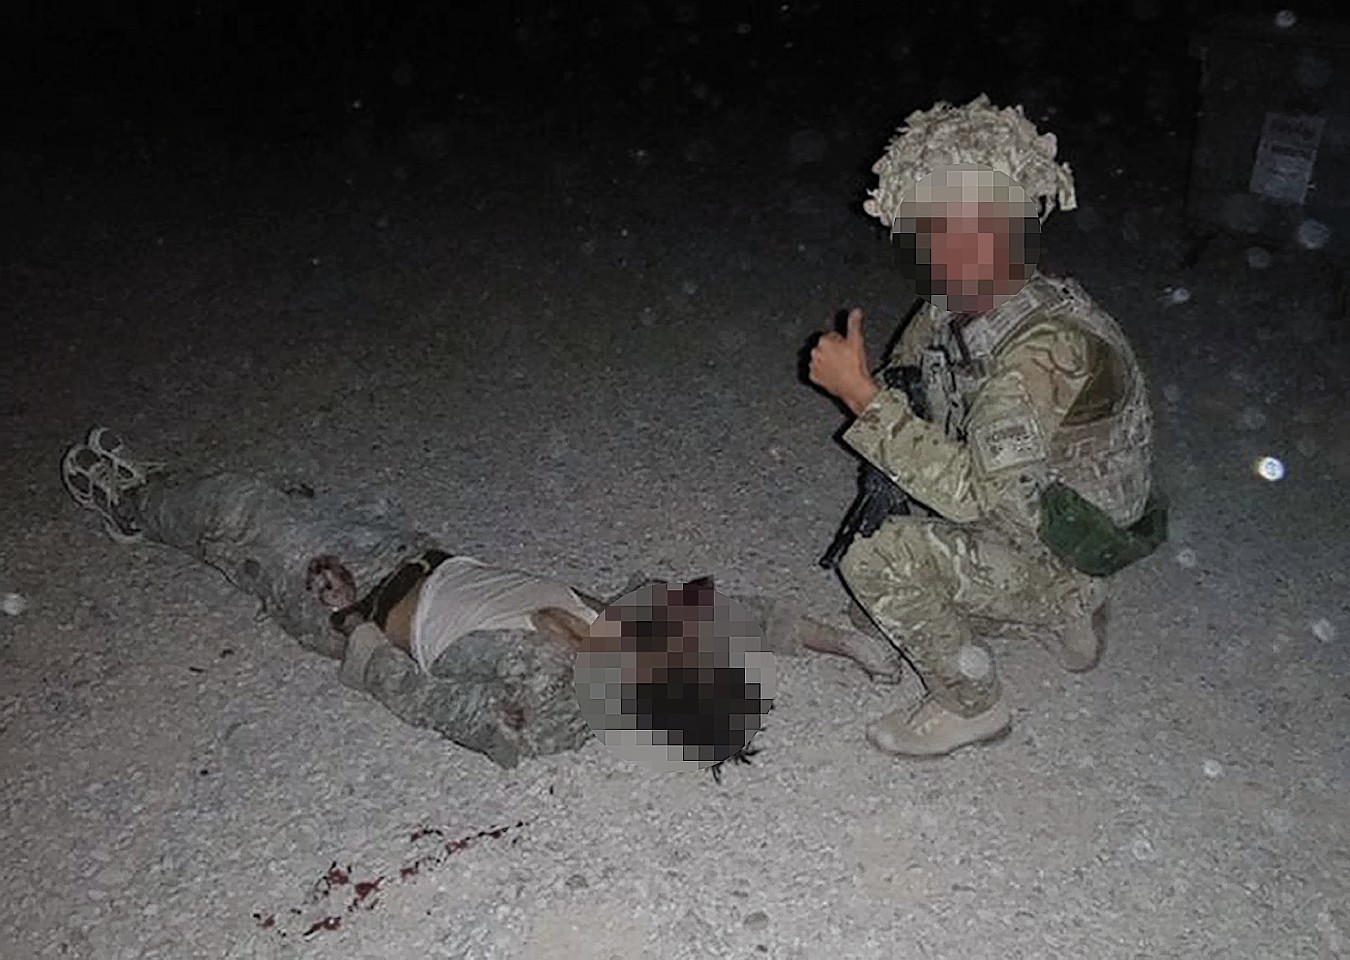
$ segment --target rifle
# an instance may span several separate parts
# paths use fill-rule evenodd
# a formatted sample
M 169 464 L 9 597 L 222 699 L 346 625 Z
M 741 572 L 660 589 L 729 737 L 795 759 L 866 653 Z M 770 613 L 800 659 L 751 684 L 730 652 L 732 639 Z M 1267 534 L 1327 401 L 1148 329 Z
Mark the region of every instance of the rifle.
M 871 536 L 889 516 L 909 515 L 914 505 L 908 495 L 893 481 L 869 462 L 863 461 L 860 465 L 858 484 L 859 490 L 829 548 L 818 563 L 823 569 L 835 570 L 856 535 Z M 912 366 L 893 366 L 883 370 L 881 377 L 886 388 L 903 389 L 916 416 L 927 420 L 928 412 L 920 368 Z

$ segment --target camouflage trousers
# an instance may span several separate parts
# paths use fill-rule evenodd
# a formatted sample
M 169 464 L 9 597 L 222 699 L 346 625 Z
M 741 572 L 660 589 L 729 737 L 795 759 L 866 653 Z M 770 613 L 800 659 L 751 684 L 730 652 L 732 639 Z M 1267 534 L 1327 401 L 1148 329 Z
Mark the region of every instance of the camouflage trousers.
M 1082 614 L 1092 592 L 1091 579 L 1063 565 L 1036 541 L 1022 543 L 1002 531 L 979 524 L 960 524 L 939 518 L 900 516 L 889 518 L 871 537 L 855 539 L 839 568 L 849 591 L 882 630 L 905 654 L 931 695 L 945 707 L 967 717 L 986 711 L 1001 697 L 1001 684 L 987 637 L 1012 625 L 1046 632 L 1058 630 L 1069 618 Z

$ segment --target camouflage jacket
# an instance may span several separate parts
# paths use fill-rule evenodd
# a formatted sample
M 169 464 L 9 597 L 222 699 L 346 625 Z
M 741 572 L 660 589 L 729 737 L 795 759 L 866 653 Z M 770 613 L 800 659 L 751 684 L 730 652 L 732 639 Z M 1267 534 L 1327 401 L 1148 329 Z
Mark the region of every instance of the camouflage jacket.
M 966 319 L 925 304 L 905 331 L 887 364 L 920 366 L 929 409 L 927 420 L 918 419 L 901 390 L 884 388 L 844 434 L 845 441 L 913 497 L 946 518 L 957 522 L 987 521 L 1016 535 L 1036 534 L 1041 490 L 1052 480 L 1064 482 L 1125 527 L 1141 517 L 1149 493 L 1152 455 L 1152 419 L 1145 378 L 1120 327 L 1071 280 L 1056 280 L 1037 274 L 1009 301 L 983 315 Z

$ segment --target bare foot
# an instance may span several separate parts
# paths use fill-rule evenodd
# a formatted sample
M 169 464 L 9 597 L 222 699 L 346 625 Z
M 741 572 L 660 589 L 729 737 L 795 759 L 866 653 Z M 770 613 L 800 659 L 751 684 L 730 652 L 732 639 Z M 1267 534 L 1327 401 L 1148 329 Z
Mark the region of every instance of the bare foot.
M 335 555 L 321 555 L 313 558 L 308 565 L 306 583 L 308 592 L 319 602 L 330 610 L 339 610 L 357 602 L 357 587 L 353 576 Z

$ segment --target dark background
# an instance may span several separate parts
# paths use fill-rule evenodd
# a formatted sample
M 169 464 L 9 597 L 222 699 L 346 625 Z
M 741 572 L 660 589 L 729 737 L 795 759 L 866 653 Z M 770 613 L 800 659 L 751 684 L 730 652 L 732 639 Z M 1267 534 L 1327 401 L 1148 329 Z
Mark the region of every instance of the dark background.
M 1273 4 L 1206 0 L 1042 3 L 1032 6 L 989 3 L 643 3 L 618 5 L 603 14 L 569 3 L 407 3 L 250 5 L 206 0 L 177 4 L 104 4 L 101 9 L 32 2 L 7 4 L 1 23 L 8 146 L 52 164 L 143 165 L 167 162 L 191 177 L 193 156 L 274 152 L 363 125 L 375 150 L 396 150 L 410 127 L 426 122 L 539 123 L 554 137 L 588 138 L 613 128 L 680 135 L 722 116 L 736 125 L 813 122 L 838 114 L 886 133 L 908 110 L 942 98 L 962 100 L 987 89 L 997 102 L 1021 102 L 1036 121 L 1054 118 L 1066 152 L 1108 142 L 1125 146 L 1168 129 L 1184 131 L 1193 112 L 1198 65 L 1186 52 L 1191 31 L 1216 11 L 1274 13 Z M 1299 6 L 1301 17 L 1325 15 L 1339 5 Z

